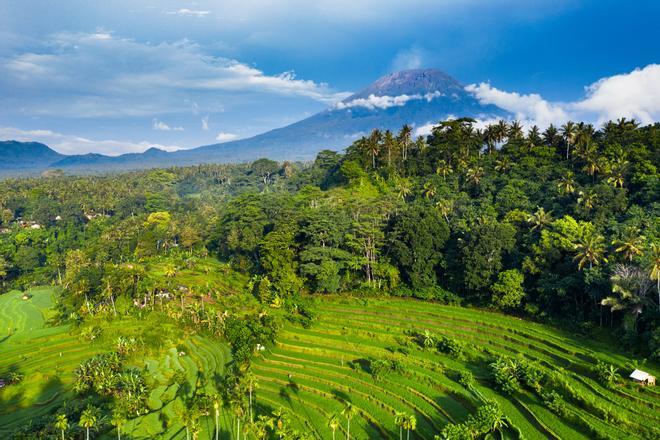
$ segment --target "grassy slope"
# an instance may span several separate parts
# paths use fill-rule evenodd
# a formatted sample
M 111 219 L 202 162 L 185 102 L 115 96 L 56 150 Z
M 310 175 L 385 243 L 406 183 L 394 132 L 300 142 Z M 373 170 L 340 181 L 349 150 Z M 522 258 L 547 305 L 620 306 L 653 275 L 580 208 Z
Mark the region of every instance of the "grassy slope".
M 96 354 L 112 350 L 117 336 L 142 338 L 146 345 L 141 352 L 129 360 L 130 366 L 146 370 L 145 376 L 152 392 L 149 398 L 150 413 L 129 422 L 125 429 L 133 439 L 168 438 L 185 438 L 182 425 L 178 422 L 177 407 L 181 405 L 182 399 L 192 396 L 198 387 L 210 388 L 215 378 L 223 373 L 225 364 L 230 360 L 229 346 L 199 335 L 188 335 L 158 314 L 145 314 L 144 318 L 128 317 L 114 320 L 102 318 L 93 319 L 85 325 L 101 327 L 101 337 L 92 343 L 80 337 L 80 331 L 67 325 L 50 327 L 46 324 L 53 315 L 54 291 L 51 287 L 31 289 L 32 299 L 22 300 L 22 292 L 14 291 L 0 296 L 0 377 L 10 370 L 17 370 L 26 377 L 22 383 L 0 389 L 0 438 L 42 416 L 51 414 L 73 397 L 71 389 L 74 371 L 80 363 Z M 178 286 L 204 286 L 219 300 L 229 307 L 240 298 L 234 294 L 240 291 L 247 280 L 218 263 L 209 259 L 199 261 L 194 268 L 181 267 L 172 281 Z M 210 437 L 214 427 L 210 417 L 202 420 L 202 438 Z M 164 263 L 151 263 L 148 269 L 153 276 L 164 276 Z M 185 371 L 186 383 L 179 385 L 173 384 L 173 376 L 179 369 Z M 224 414 L 221 418 L 221 432 L 228 432 L 230 421 Z M 193 291 L 186 302 L 195 301 Z M 116 438 L 115 433 L 108 433 L 108 438 Z M 244 302 L 237 306 L 245 307 Z
M 398 435 L 393 421 L 396 410 L 417 414 L 419 438 L 431 439 L 448 421 L 462 422 L 480 403 L 477 393 L 500 402 L 514 428 L 507 430 L 507 437 L 517 437 L 516 428 L 528 439 L 557 438 L 585 439 L 594 437 L 589 427 L 610 438 L 638 438 L 640 426 L 651 430 L 660 423 L 660 397 L 656 390 L 627 386 L 610 390 L 590 378 L 590 369 L 596 359 L 612 363 L 624 374 L 633 364 L 625 355 L 610 352 L 607 347 L 576 338 L 545 326 L 486 311 L 443 306 L 414 301 L 396 300 L 352 300 L 325 298 L 319 302 L 320 320 L 309 330 L 289 326 L 282 332 L 275 347 L 254 365 L 260 380 L 259 403 L 271 407 L 285 406 L 298 414 L 293 423 L 324 438 L 332 438 L 326 422 L 329 415 L 341 411 L 344 400 L 350 399 L 361 415 L 352 421 L 351 431 L 359 438 Z M 493 354 L 520 355 L 537 362 L 545 372 L 560 371 L 559 376 L 584 397 L 584 401 L 570 401 L 571 420 L 559 417 L 547 410 L 537 397 L 526 392 L 506 397 L 491 389 L 487 371 L 481 363 L 454 359 L 445 355 L 411 346 L 407 356 L 398 352 L 405 330 L 422 331 L 426 329 L 464 341 L 469 355 L 480 355 L 486 349 Z M 405 365 L 405 375 L 391 374 L 377 381 L 355 360 L 366 359 L 397 359 Z M 474 393 L 458 384 L 458 372 L 471 370 L 479 382 Z M 625 422 L 611 422 L 588 406 L 592 400 L 598 408 L 617 413 Z M 657 372 L 653 366 L 645 366 L 652 372 Z
M 396 410 L 417 414 L 418 426 L 415 438 L 431 439 L 448 422 L 463 422 L 479 405 L 481 396 L 498 400 L 513 426 L 504 433 L 507 438 L 517 438 L 517 429 L 528 439 L 557 438 L 592 439 L 588 426 L 611 438 L 636 438 L 637 427 L 659 425 L 660 395 L 654 390 L 628 386 L 610 390 L 591 379 L 589 370 L 597 358 L 616 365 L 623 373 L 633 364 L 624 354 L 608 352 L 608 348 L 543 326 L 486 311 L 443 306 L 407 300 L 362 300 L 325 297 L 319 300 L 319 320 L 310 330 L 288 325 L 281 333 L 275 346 L 254 363 L 259 382 L 255 406 L 264 413 L 282 407 L 289 409 L 293 425 L 320 438 L 332 438 L 326 422 L 330 414 L 340 412 L 347 398 L 359 410 L 350 427 L 353 438 L 378 438 L 399 436 L 392 417 Z M 159 438 L 170 439 L 185 438 L 184 428 L 178 421 L 178 408 L 199 386 L 208 388 L 230 358 L 228 347 L 198 335 L 186 335 L 154 314 L 141 318 L 92 322 L 105 330 L 95 343 L 84 341 L 69 326 L 47 327 L 53 292 L 49 288 L 31 290 L 32 298 L 24 302 L 19 291 L 0 296 L 0 320 L 4 328 L 0 341 L 0 374 L 14 367 L 27 376 L 23 383 L 0 390 L 0 436 L 36 417 L 56 411 L 71 394 L 72 372 L 83 359 L 111 349 L 116 336 L 147 336 L 151 342 L 140 355 L 130 360 L 133 367 L 144 368 L 150 389 L 149 414 L 129 422 L 125 430 L 135 439 Z M 491 388 L 487 371 L 477 362 L 456 359 L 408 344 L 409 355 L 400 353 L 405 330 L 427 330 L 461 339 L 468 345 L 468 353 L 483 355 L 484 348 L 495 354 L 522 355 L 539 363 L 547 372 L 561 370 L 560 376 L 587 398 L 586 402 L 569 401 L 572 421 L 553 415 L 531 392 L 504 397 Z M 376 382 L 358 360 L 396 358 L 405 366 L 406 374 L 390 374 Z M 600 408 L 618 412 L 626 423 L 612 423 L 587 405 L 592 398 Z M 479 382 L 473 391 L 458 384 L 458 371 L 471 370 Z M 221 430 L 226 438 L 235 425 L 225 409 L 221 417 Z M 212 438 L 213 419 L 203 418 L 200 439 Z M 175 385 L 172 378 L 177 371 L 185 371 L 186 384 Z M 199 275 L 182 271 L 181 276 L 195 282 Z M 343 421 L 339 437 L 343 437 L 347 422 Z M 220 282 L 205 274 L 221 289 Z M 653 366 L 644 367 L 657 374 Z M 113 431 L 103 436 L 114 437 Z

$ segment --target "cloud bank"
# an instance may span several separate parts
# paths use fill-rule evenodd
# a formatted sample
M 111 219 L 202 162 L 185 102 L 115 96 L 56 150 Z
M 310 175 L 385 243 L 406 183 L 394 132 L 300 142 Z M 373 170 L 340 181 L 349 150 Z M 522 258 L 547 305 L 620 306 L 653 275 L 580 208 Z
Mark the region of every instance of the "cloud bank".
M 599 124 L 620 118 L 633 118 L 644 124 L 649 124 L 660 120 L 660 65 L 652 64 L 628 73 L 603 78 L 585 88 L 586 95 L 584 99 L 573 102 L 549 102 L 537 94 L 524 94 L 502 91 L 486 83 L 468 85 L 465 90 L 473 94 L 483 104 L 494 104 L 512 113 L 526 126 L 537 125 L 544 128 L 551 124 L 561 124 L 569 120 L 583 120 Z
M 216 140 L 220 143 L 228 142 L 234 140 L 238 139 L 238 135 L 231 133 L 224 132 L 220 132 L 216 137 Z
M 188 40 L 152 44 L 119 37 L 110 32 L 101 30 L 93 33 L 78 33 L 64 32 L 53 35 L 41 47 L 0 60 L 0 104 L 7 108 L 20 108 L 24 115 L 87 118 L 93 117 L 146 116 L 190 111 L 191 102 L 195 103 L 197 111 L 212 113 L 222 111 L 226 103 L 239 102 L 248 95 L 255 97 L 305 98 L 327 105 L 331 105 L 347 97 L 348 93 L 335 92 L 326 84 L 298 78 L 292 70 L 272 75 L 234 59 L 209 54 L 204 48 Z
M 152 128 L 155 130 L 162 131 L 184 131 L 184 128 L 179 126 L 180 127 L 171 127 L 167 124 L 161 121 L 154 119 Z
M 422 94 L 391 96 L 386 95 L 378 96 L 372 94 L 367 97 L 369 98 L 358 98 L 348 101 L 344 101 L 340 102 L 335 105 L 335 109 L 349 109 L 355 107 L 363 107 L 370 110 L 381 109 L 386 109 L 398 106 L 404 106 L 407 102 L 415 100 L 425 100 L 429 102 L 434 99 L 443 95 L 440 91 L 430 93 Z

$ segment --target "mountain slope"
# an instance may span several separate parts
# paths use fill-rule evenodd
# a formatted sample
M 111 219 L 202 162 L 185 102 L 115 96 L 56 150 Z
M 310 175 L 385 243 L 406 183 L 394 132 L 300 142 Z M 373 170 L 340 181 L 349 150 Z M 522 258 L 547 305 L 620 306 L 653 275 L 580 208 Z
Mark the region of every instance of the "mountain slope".
M 127 154 L 115 157 L 92 154 L 73 156 L 63 156 L 49 150 L 56 155 L 51 157 L 42 152 L 39 160 L 32 161 L 17 159 L 10 163 L 20 164 L 25 168 L 37 168 L 54 167 L 78 172 L 97 171 L 108 171 L 206 163 L 219 163 L 248 161 L 263 157 L 279 160 L 312 160 L 320 150 L 327 149 L 341 150 L 375 128 L 397 130 L 406 124 L 418 127 L 451 117 L 505 118 L 510 116 L 507 112 L 493 105 L 483 105 L 456 80 L 442 71 L 435 69 L 416 69 L 394 73 L 383 77 L 336 105 L 299 122 L 246 139 L 169 153 L 153 148 L 139 154 Z M 0 170 L 6 166 L 3 162 L 4 154 L 0 149 Z
M 42 143 L 34 142 L 0 141 L 0 169 L 17 170 L 22 170 L 48 167 L 51 164 L 66 157 L 62 154 L 58 153 Z
M 351 144 L 356 139 L 375 128 L 397 130 L 404 124 L 409 124 L 417 127 L 452 116 L 457 117 L 468 116 L 478 118 L 509 117 L 507 112 L 493 105 L 483 105 L 464 89 L 463 85 L 447 74 L 437 69 L 416 69 L 391 74 L 379 79 L 361 91 L 349 97 L 335 106 L 294 124 L 247 139 L 220 144 L 216 144 L 176 153 L 180 158 L 194 161 L 206 158 L 220 160 L 229 157 L 239 160 L 248 160 L 260 157 L 269 157 L 275 159 L 304 160 L 313 158 L 320 149 L 341 149 Z

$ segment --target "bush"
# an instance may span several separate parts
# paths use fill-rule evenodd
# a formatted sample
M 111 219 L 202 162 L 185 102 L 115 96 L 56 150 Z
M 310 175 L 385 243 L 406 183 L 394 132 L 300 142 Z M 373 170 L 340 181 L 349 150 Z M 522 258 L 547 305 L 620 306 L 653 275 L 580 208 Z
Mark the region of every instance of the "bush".
M 549 392 L 542 394 L 542 399 L 544 404 L 553 412 L 560 416 L 565 416 L 566 412 L 566 404 L 564 400 L 560 394 L 553 390 Z
M 472 373 L 468 370 L 462 370 L 459 374 L 459 383 L 465 387 L 469 389 L 474 386 L 475 382 L 475 379 Z
M 450 305 L 460 305 L 462 300 L 459 296 L 439 286 L 435 286 L 418 289 L 412 289 L 406 286 L 401 286 L 392 292 L 392 296 L 414 298 L 419 299 L 436 301 L 443 304 Z
M 593 370 L 596 377 L 603 385 L 610 387 L 614 385 L 620 378 L 618 371 L 613 365 L 598 361 Z
M 451 337 L 441 336 L 438 341 L 436 345 L 438 350 L 442 352 L 450 355 L 459 359 L 462 355 L 464 350 L 464 345 L 457 340 Z
M 518 375 L 518 365 L 516 361 L 512 359 L 500 358 L 490 364 L 491 374 L 497 388 L 505 394 L 512 394 L 520 389 L 520 385 Z

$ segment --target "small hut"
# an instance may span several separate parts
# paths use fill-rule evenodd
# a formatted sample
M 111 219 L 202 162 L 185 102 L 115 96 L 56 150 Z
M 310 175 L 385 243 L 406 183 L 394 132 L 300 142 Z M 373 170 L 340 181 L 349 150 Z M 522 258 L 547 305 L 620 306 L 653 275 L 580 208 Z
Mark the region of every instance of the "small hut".
M 645 385 L 655 385 L 656 378 L 648 373 L 637 369 L 635 369 L 629 376 L 632 380 L 638 383 Z

